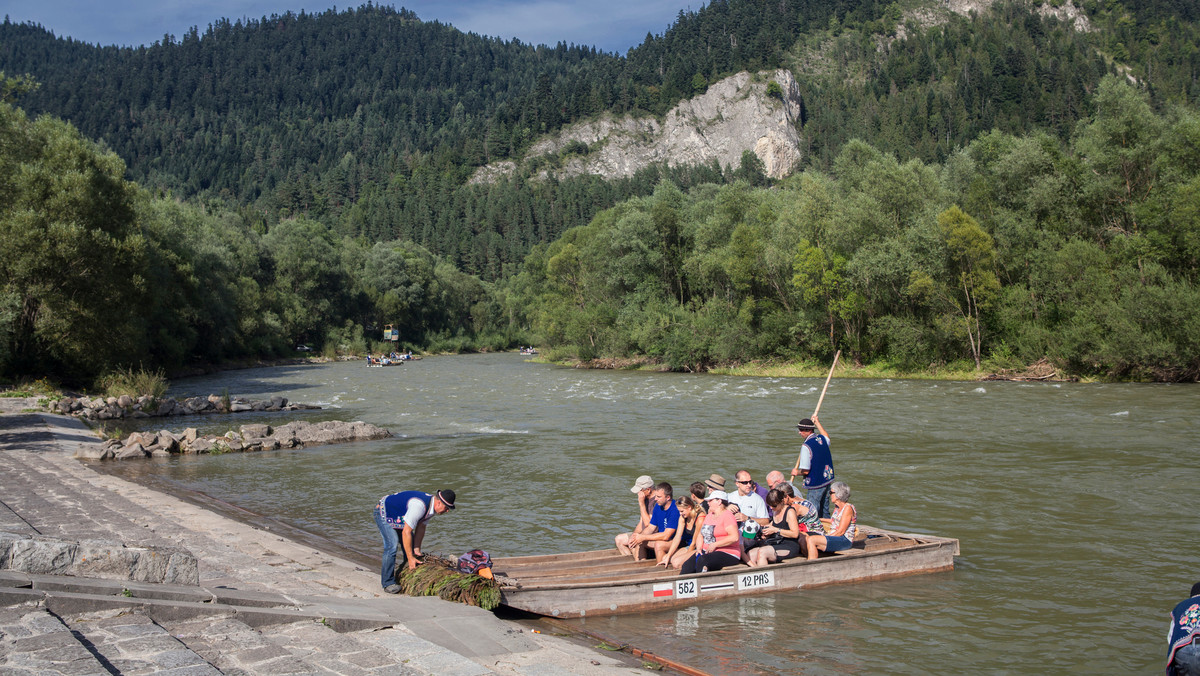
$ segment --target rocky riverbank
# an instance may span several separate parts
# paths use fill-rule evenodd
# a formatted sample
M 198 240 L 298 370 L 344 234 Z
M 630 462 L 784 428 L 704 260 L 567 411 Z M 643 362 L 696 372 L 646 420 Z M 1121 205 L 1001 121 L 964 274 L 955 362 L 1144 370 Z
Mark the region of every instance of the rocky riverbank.
M 317 423 L 295 421 L 276 427 L 264 424 L 243 425 L 236 431 L 231 430 L 222 435 L 199 435 L 195 428 L 188 428 L 178 434 L 167 431 L 133 433 L 123 440 L 110 439 L 98 446 L 84 447 L 77 452 L 76 457 L 97 460 L 120 460 L 167 456 L 175 454 L 204 453 L 249 452 L 382 439 L 392 436 L 390 431 L 365 422 L 326 421 Z
M 48 407 L 51 412 L 70 415 L 90 420 L 104 420 L 245 412 L 315 410 L 321 408 L 315 405 L 292 403 L 285 397 L 276 396 L 266 400 L 253 400 L 211 394 L 207 397 L 195 397 L 179 400 L 172 398 L 162 399 L 148 395 L 136 397 L 125 395 L 118 397 L 65 397 L 49 403 Z

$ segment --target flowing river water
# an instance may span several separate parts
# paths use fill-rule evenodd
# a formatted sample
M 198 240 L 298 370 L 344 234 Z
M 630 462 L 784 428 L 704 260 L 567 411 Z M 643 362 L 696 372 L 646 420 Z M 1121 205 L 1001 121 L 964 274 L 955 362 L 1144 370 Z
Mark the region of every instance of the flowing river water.
M 834 379 L 820 413 L 830 436 L 838 478 L 848 483 L 863 524 L 959 538 L 962 552 L 954 571 L 710 603 L 670 611 L 575 620 L 586 628 L 713 673 L 1149 673 L 1162 670 L 1169 610 L 1200 577 L 1200 456 L 1195 435 L 1200 428 L 1200 390 L 1194 385 L 1026 383 Z M 381 496 L 397 490 L 455 488 L 460 508 L 431 522 L 425 549 L 455 555 L 478 546 L 495 556 L 578 551 L 611 546 L 613 535 L 637 522 L 631 485 L 641 473 L 673 483 L 679 495 L 694 480 L 749 469 L 760 482 L 770 469 L 790 470 L 800 449 L 794 422 L 813 411 L 823 379 L 760 378 L 618 371 L 585 371 L 535 364 L 512 353 L 426 358 L 400 367 L 369 369 L 359 362 L 232 371 L 173 383 L 171 397 L 223 393 L 260 399 L 276 394 L 326 407 L 314 412 L 152 419 L 144 428 L 221 432 L 245 423 L 332 419 L 368 421 L 394 431 L 395 439 L 291 451 L 179 457 L 127 464 L 121 471 L 197 491 L 376 556 L 380 541 L 370 511 Z

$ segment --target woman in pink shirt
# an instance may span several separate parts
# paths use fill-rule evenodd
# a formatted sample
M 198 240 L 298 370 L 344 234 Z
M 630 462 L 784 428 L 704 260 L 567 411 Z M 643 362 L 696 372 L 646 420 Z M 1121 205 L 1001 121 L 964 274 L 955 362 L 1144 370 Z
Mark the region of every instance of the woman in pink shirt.
M 714 491 L 706 497 L 708 512 L 701 529 L 702 541 L 698 543 L 696 556 L 685 561 L 681 568 L 681 574 L 714 571 L 739 563 L 742 556 L 741 536 L 734 514 L 728 510 L 729 501 L 728 496 L 724 491 Z

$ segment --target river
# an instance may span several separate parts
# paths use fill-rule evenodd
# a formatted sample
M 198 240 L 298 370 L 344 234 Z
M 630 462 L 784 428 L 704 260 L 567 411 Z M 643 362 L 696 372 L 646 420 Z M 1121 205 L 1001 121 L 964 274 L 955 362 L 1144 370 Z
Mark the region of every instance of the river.
M 665 612 L 576 620 L 588 628 L 713 673 L 1149 673 L 1162 670 L 1169 610 L 1200 577 L 1200 513 L 1195 498 L 1200 482 L 1200 390 L 1193 385 L 966 382 L 834 379 L 822 407 L 839 479 L 848 483 L 863 524 L 959 538 L 962 550 L 955 571 L 711 603 Z M 641 473 L 672 482 L 678 495 L 695 480 L 748 468 L 760 482 L 770 469 L 789 470 L 800 449 L 794 423 L 812 412 L 823 380 L 580 370 L 533 364 L 513 353 L 425 358 L 396 368 L 368 369 L 360 362 L 233 371 L 174 382 L 171 397 L 220 393 L 261 398 L 276 394 L 325 407 L 322 411 L 152 420 L 145 427 L 223 432 L 240 424 L 305 419 L 363 420 L 393 430 L 395 439 L 303 450 L 149 460 L 128 470 L 198 491 L 374 555 L 379 537 L 370 513 L 380 496 L 397 490 L 454 488 L 460 508 L 431 523 L 426 550 L 454 554 L 478 547 L 497 555 L 567 552 L 611 546 L 612 536 L 637 521 L 631 485 Z

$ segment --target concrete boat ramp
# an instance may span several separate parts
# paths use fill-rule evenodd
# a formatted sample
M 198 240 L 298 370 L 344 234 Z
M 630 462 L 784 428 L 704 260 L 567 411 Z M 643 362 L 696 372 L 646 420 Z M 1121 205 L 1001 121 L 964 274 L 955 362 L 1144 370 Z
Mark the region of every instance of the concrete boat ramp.
M 95 470 L 72 457 L 80 446 L 101 442 L 79 421 L 46 413 L 0 413 L 0 673 L 9 674 L 492 674 L 626 674 L 644 669 L 630 655 L 594 651 L 590 643 L 537 632 L 478 608 L 427 598 L 386 595 L 379 589 L 378 572 L 259 527 L 234 520 L 175 497 Z

